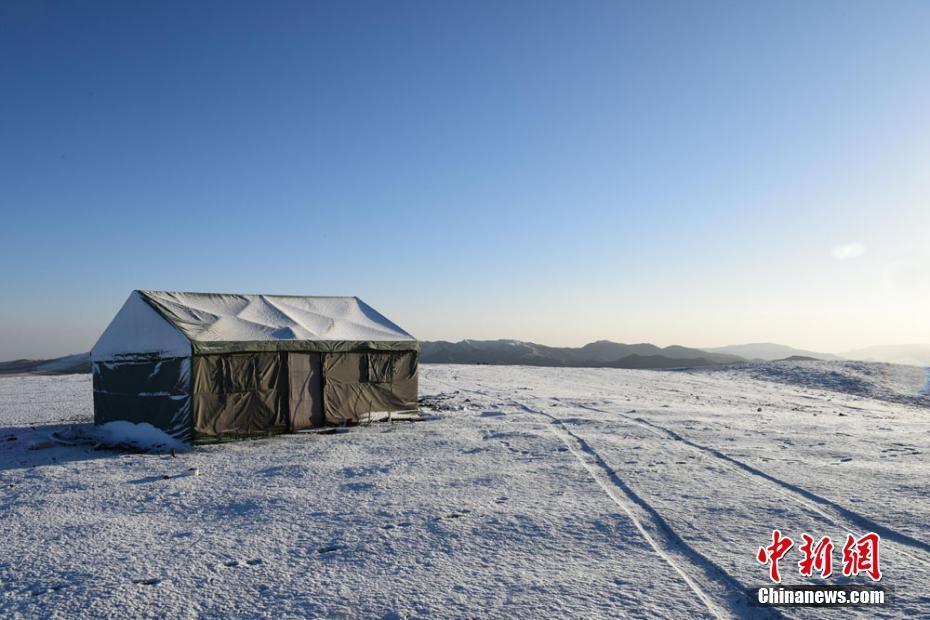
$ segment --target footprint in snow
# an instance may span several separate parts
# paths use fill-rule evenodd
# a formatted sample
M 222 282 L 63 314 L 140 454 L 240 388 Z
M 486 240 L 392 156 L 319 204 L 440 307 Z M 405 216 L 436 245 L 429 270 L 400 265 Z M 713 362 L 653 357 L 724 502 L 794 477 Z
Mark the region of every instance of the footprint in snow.
M 43 586 L 39 586 L 30 590 L 31 596 L 39 596 L 64 589 L 68 585 L 62 583 L 47 587 Z
M 375 487 L 373 484 L 364 482 L 355 482 L 351 483 L 347 483 L 340 485 L 340 490 L 347 492 L 366 492 L 371 490 Z
M 257 566 L 263 564 L 263 560 L 259 558 L 256 558 L 245 561 L 234 559 L 223 562 L 223 566 L 230 568 L 235 568 L 249 566 Z
M 134 579 L 133 584 L 149 586 L 159 585 L 163 580 L 159 578 L 145 578 L 143 579 Z
M 395 524 L 393 523 L 388 523 L 381 526 L 381 529 L 388 530 L 398 528 L 405 528 L 411 526 L 412 522 L 408 521 L 404 521 Z
M 327 554 L 347 548 L 347 545 L 337 544 L 327 546 L 316 549 L 319 554 Z

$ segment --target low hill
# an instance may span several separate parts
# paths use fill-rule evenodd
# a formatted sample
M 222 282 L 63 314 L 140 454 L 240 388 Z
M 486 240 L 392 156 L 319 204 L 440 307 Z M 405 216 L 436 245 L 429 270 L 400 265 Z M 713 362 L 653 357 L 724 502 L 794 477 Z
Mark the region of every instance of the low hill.
M 22 359 L 5 362 L 0 362 L 0 375 L 19 374 L 85 374 L 91 372 L 90 353 L 82 353 L 49 360 L 36 360 Z
M 843 359 L 833 354 L 809 351 L 775 343 L 748 343 L 703 349 L 709 352 L 734 355 L 750 360 L 773 361 L 797 357 L 830 361 Z
M 845 352 L 844 356 L 851 360 L 869 361 L 918 366 L 930 366 L 930 344 L 905 344 L 903 345 L 881 345 Z

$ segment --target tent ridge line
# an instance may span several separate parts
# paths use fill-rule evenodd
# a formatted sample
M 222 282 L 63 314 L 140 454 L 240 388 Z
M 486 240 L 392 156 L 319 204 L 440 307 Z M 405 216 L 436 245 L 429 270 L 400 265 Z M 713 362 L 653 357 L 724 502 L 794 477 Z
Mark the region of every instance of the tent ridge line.
M 345 299 L 354 299 L 359 300 L 358 296 L 350 295 L 307 295 L 266 293 L 220 292 L 184 291 L 154 290 L 156 289 L 137 289 L 138 292 L 145 296 L 149 293 L 166 293 L 186 295 L 219 296 L 234 296 L 239 297 L 252 296 L 257 297 L 261 296 L 268 297 L 296 298 Z

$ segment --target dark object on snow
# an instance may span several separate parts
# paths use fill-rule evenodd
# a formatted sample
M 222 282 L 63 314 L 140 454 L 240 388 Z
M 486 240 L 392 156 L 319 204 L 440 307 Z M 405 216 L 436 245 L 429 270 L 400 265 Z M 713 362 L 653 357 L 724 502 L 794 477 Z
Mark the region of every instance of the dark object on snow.
M 315 297 L 134 291 L 92 350 L 95 424 L 119 420 L 149 423 L 181 441 L 206 441 L 292 432 L 324 426 L 367 422 L 374 414 L 417 411 L 418 344 L 414 338 L 356 297 Z

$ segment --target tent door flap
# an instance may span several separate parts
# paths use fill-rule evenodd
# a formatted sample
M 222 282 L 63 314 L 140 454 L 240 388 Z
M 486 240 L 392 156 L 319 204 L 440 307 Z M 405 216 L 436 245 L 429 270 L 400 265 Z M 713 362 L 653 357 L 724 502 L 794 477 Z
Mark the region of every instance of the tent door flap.
M 289 410 L 290 430 L 293 432 L 324 425 L 324 419 L 322 401 L 322 372 L 321 353 L 301 353 L 289 352 L 287 355 Z

